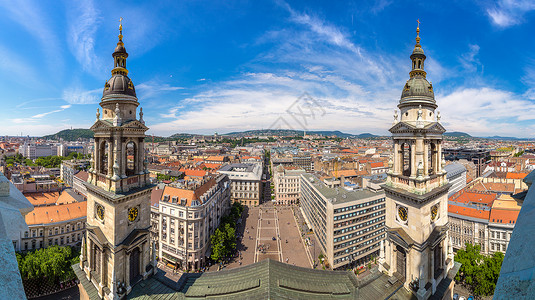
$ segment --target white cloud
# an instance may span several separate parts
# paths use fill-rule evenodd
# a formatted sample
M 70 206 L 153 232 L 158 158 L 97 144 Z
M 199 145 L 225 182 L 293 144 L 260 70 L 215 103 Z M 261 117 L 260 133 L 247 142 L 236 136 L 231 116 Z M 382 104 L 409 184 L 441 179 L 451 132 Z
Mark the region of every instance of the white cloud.
M 98 103 L 100 97 L 103 89 L 101 88 L 90 90 L 84 90 L 78 87 L 72 87 L 64 90 L 62 94 L 62 99 L 67 102 L 71 104 L 91 104 Z
M 437 95 L 437 101 L 439 105 L 439 110 L 442 110 L 443 120 L 447 126 L 448 131 L 463 131 L 477 136 L 508 135 L 516 136 L 532 134 L 522 130 L 521 121 L 535 120 L 535 103 L 515 94 L 511 92 L 485 87 L 479 88 L 460 88 L 448 94 L 442 95 Z
M 182 87 L 172 86 L 166 83 L 161 83 L 155 80 L 150 81 L 146 82 L 136 85 L 136 93 L 139 99 L 147 99 L 152 98 L 159 95 L 163 93 L 175 91 L 185 89 Z
M 524 22 L 524 14 L 530 11 L 535 10 L 535 3 L 531 0 L 499 0 L 496 4 L 491 7 L 486 8 L 486 11 L 490 19 L 494 25 L 504 28 L 520 24 Z
M 69 48 L 73 55 L 84 70 L 99 76 L 103 73 L 104 62 L 95 54 L 95 36 L 99 24 L 100 18 L 98 17 L 100 13 L 95 7 L 93 1 L 88 0 L 86 1 L 76 1 L 69 3 L 68 11 L 67 15 L 70 16 L 68 35 L 67 39 L 69 44 Z
M 35 123 L 39 121 L 44 117 L 51 114 L 64 111 L 65 110 L 71 107 L 71 105 L 63 105 L 58 109 L 42 113 L 37 114 L 27 118 L 19 118 L 11 119 L 12 122 L 16 124 L 20 124 Z
M 469 51 L 461 55 L 459 59 L 460 62 L 464 69 L 469 72 L 476 72 L 480 66 L 481 67 L 482 67 L 481 63 L 477 57 L 479 53 L 480 48 L 479 45 L 475 44 L 469 44 Z
M 393 111 L 397 106 L 404 82 L 409 78 L 410 65 L 407 61 L 410 52 L 400 57 L 386 54 L 379 49 L 367 49 L 353 42 L 343 30 L 308 14 L 298 13 L 283 2 L 284 7 L 290 12 L 290 22 L 303 25 L 304 29 L 285 28 L 268 32 L 257 43 L 275 45 L 267 52 L 261 54 L 247 65 L 249 71 L 224 82 L 203 83 L 201 92 L 192 91 L 192 96 L 181 101 L 148 123 L 152 131 L 165 135 L 181 132 L 207 133 L 266 128 L 273 126 L 279 126 L 302 130 L 339 130 L 351 133 L 371 132 L 377 134 L 386 134 L 393 120 Z M 479 45 L 473 44 L 463 56 L 458 66 L 444 66 L 440 61 L 433 59 L 432 48 L 426 63 L 429 80 L 445 83 L 435 86 L 437 102 L 442 113 L 442 121 L 449 131 L 463 131 L 477 136 L 506 135 L 518 136 L 533 126 L 523 124 L 535 117 L 535 105 L 521 96 L 507 91 L 489 87 L 478 74 L 477 84 L 456 85 L 454 90 L 449 90 L 450 80 L 458 77 L 460 67 L 476 72 L 481 65 L 478 59 Z M 301 105 L 296 114 L 287 113 L 289 109 L 305 91 L 316 100 L 323 113 L 311 113 L 309 107 Z

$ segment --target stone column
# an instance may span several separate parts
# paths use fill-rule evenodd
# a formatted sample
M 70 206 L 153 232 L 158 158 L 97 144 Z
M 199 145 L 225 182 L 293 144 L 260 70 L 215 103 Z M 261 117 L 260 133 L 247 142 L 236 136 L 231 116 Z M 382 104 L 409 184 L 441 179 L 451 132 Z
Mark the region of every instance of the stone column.
M 126 270 L 125 277 L 125 281 L 127 293 L 129 293 L 131 289 L 130 280 L 130 254 L 129 252 L 125 252 L 125 261 L 124 259 Z
M 417 149 L 415 141 L 411 140 L 411 144 L 410 151 L 411 151 L 410 156 L 411 157 L 410 162 L 410 177 L 416 177 L 417 166 L 416 157 L 416 153 Z
M 144 142 L 142 138 L 139 139 L 138 152 L 139 154 L 137 158 L 139 169 L 138 174 L 143 174 L 144 172 L 144 163 L 143 165 L 144 159 Z
M 437 174 L 442 171 L 441 168 L 442 147 L 442 141 L 438 140 L 437 139 L 436 144 L 435 167 L 435 171 Z
M 424 167 L 424 171 L 423 176 L 425 177 L 429 176 L 429 155 L 428 155 L 430 147 L 430 144 L 424 141 L 423 146 L 423 151 L 424 151 L 423 155 Z
M 99 287 L 100 285 L 100 290 L 107 285 L 106 281 L 105 258 L 105 249 L 103 249 L 103 250 L 99 252 L 100 258 L 100 280 Z
M 108 176 L 111 177 L 113 173 L 113 168 L 112 168 L 114 163 L 113 148 L 113 138 L 110 138 L 110 140 L 108 140 L 108 159 L 107 164 Z

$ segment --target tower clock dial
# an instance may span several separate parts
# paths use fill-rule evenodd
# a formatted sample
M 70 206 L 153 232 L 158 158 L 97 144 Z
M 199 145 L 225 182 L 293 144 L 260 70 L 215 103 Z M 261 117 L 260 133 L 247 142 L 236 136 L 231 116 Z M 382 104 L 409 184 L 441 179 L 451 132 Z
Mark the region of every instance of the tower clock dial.
M 97 215 L 98 219 L 103 220 L 104 218 L 104 212 L 105 210 L 103 206 L 99 204 L 96 204 L 96 217 Z
M 402 206 L 398 206 L 398 216 L 400 221 L 405 222 L 407 221 L 408 217 L 408 211 L 406 207 Z
M 138 209 L 137 207 L 133 207 L 129 209 L 128 214 L 128 220 L 131 222 L 135 221 L 137 219 L 138 215 Z
M 431 220 L 433 220 L 437 219 L 438 213 L 438 204 L 435 204 L 435 205 L 431 207 Z

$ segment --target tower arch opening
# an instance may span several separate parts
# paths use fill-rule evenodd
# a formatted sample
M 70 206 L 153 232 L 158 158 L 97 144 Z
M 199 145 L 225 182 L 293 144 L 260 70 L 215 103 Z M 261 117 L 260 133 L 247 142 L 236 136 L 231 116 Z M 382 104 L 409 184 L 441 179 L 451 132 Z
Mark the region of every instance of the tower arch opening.
M 409 143 L 405 142 L 401 144 L 401 156 L 402 160 L 401 162 L 402 168 L 402 172 L 403 176 L 410 176 L 411 174 L 411 146 Z
M 127 176 L 131 176 L 135 174 L 136 168 L 136 144 L 132 141 L 131 141 L 126 144 L 126 174 Z
M 99 172 L 103 174 L 104 175 L 108 175 L 108 170 L 109 160 L 108 153 L 109 149 L 109 145 L 108 141 L 105 140 L 100 143 L 99 155 L 100 157 L 99 168 Z

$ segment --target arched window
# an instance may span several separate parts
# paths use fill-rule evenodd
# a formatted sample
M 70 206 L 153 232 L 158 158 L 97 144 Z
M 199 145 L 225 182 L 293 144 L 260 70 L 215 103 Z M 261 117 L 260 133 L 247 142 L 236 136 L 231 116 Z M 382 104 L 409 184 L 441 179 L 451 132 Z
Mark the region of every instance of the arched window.
M 126 148 L 127 161 L 126 168 L 126 176 L 130 176 L 135 174 L 135 170 L 136 162 L 135 164 L 136 158 L 136 147 L 135 142 L 131 141 L 127 143 Z
M 437 148 L 435 143 L 430 143 L 428 147 L 428 173 L 429 175 L 433 175 L 435 174 L 436 158 L 437 153 L 436 148 Z
M 421 69 L 421 60 L 418 60 L 418 68 Z
M 108 143 L 107 141 L 103 141 L 100 145 L 100 152 L 99 150 L 100 156 L 100 173 L 105 174 L 103 175 L 108 175 Z

